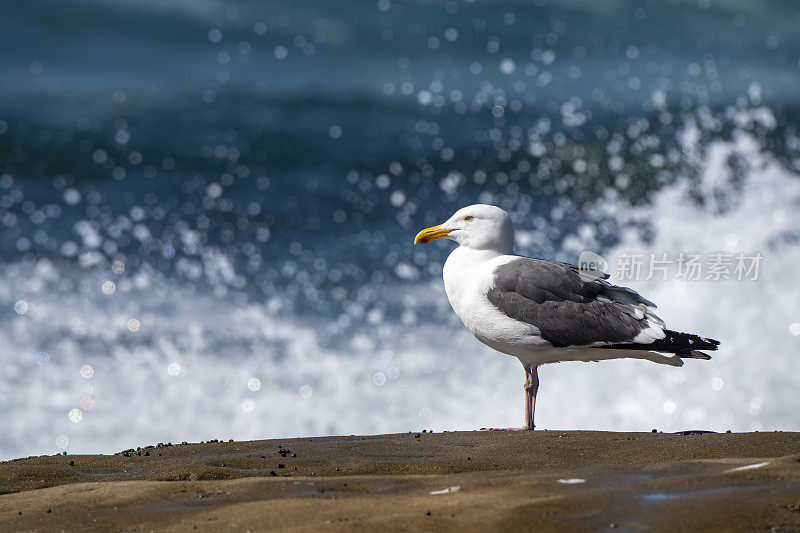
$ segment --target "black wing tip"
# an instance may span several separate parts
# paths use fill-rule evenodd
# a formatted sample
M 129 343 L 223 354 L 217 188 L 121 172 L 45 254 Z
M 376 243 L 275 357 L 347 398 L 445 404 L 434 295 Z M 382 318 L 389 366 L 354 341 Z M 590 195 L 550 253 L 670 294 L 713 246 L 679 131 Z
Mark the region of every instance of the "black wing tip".
M 668 338 L 672 337 L 676 341 L 681 344 L 688 344 L 686 351 L 692 351 L 703 350 L 716 351 L 721 343 L 718 340 L 699 336 L 700 335 L 690 334 L 665 330 Z
M 692 348 L 704 350 L 714 351 L 718 350 L 718 346 L 721 344 L 718 340 L 696 336 L 699 341 Z
M 706 338 L 702 338 L 703 341 L 713 344 L 714 346 L 718 346 L 721 344 L 720 341 L 714 339 Z
M 712 358 L 711 356 L 703 352 L 696 350 L 691 350 L 687 353 L 677 353 L 678 357 L 683 358 L 690 359 L 711 360 Z
M 664 330 L 665 338 L 649 343 L 613 343 L 598 348 L 622 349 L 643 350 L 668 353 L 672 353 L 681 358 L 692 358 L 709 360 L 711 357 L 699 350 L 716 351 L 721 342 L 714 339 L 699 337 L 701 336 L 679 332 L 670 330 Z

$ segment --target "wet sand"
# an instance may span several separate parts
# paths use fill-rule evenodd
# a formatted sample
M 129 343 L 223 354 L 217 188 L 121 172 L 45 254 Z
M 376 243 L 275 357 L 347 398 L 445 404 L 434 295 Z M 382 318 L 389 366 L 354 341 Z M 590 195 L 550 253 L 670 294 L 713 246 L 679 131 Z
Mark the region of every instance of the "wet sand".
M 156 446 L 114 455 L 68 455 L 34 457 L 0 463 L 0 530 L 51 531 L 88 529 L 110 531 L 235 530 L 291 529 L 296 530 L 340 529 L 441 530 L 529 529 L 569 531 L 614 529 L 672 531 L 683 529 L 800 531 L 800 433 L 688 434 L 540 431 L 520 433 L 492 432 L 418 433 L 372 436 L 328 437 Z

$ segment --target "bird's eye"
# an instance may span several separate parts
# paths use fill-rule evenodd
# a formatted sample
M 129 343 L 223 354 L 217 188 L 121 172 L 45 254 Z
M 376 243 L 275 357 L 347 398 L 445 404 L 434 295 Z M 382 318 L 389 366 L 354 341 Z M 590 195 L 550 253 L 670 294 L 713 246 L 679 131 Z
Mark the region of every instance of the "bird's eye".
M 464 219 L 466 221 L 471 221 L 475 218 L 473 216 L 467 215 L 469 216 L 465 216 Z

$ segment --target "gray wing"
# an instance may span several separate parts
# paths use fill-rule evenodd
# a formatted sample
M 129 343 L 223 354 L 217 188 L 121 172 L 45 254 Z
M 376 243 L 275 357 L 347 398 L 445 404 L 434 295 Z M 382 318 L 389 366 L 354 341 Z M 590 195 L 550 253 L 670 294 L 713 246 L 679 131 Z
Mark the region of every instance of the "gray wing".
M 558 347 L 590 345 L 596 343 L 610 343 L 631 342 L 639 333 L 652 327 L 652 322 L 663 325 L 659 318 L 648 312 L 647 307 L 656 307 L 653 303 L 643 298 L 631 289 L 612 285 L 605 280 L 609 275 L 594 271 L 588 272 L 570 264 L 538 259 L 520 257 L 495 269 L 494 286 L 489 289 L 487 296 L 490 302 L 509 317 L 532 325 L 538 328 L 543 339 Z

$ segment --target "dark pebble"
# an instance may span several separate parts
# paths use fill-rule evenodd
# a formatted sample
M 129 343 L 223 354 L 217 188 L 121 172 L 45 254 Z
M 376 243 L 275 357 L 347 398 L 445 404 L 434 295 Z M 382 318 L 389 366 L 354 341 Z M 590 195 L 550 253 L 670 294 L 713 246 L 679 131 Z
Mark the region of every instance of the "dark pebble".
M 74 466 L 75 465 L 74 461 L 70 461 L 69 464 L 70 466 Z
M 46 509 L 48 510 L 45 512 L 50 513 L 53 511 L 51 509 Z
M 278 464 L 278 468 L 280 469 L 285 468 L 285 465 L 283 464 Z
M 427 511 L 426 514 L 426 516 L 432 516 L 432 512 L 431 511 Z
M 274 470 L 270 470 L 269 472 L 271 476 L 277 476 L 277 474 Z

